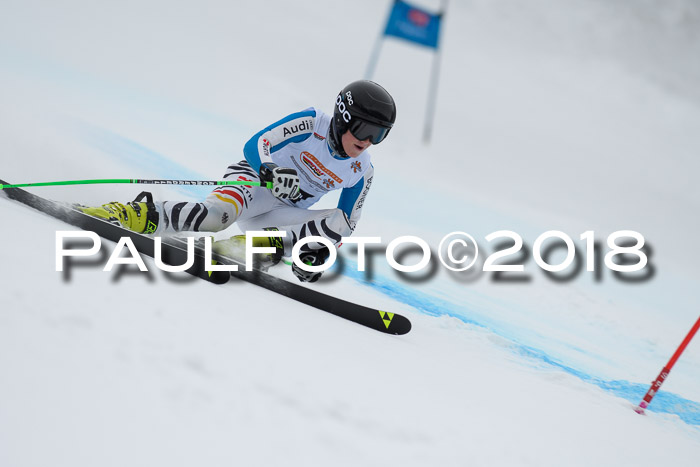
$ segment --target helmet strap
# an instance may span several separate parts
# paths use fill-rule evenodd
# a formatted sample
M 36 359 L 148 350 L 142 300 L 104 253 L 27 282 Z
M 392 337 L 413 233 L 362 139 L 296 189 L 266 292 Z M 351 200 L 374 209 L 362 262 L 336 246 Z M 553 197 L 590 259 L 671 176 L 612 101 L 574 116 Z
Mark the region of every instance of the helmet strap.
M 342 158 L 347 158 L 348 156 L 345 151 L 342 144 L 342 135 L 337 134 L 337 128 L 334 119 L 332 119 L 331 124 L 329 128 L 327 140 L 330 148 L 333 153 L 338 156 Z

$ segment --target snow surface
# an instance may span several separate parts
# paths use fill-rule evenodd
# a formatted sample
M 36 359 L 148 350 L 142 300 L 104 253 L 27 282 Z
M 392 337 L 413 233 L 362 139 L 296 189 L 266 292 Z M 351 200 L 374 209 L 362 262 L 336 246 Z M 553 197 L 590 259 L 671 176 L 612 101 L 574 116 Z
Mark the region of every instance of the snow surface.
M 492 274 L 450 273 L 443 267 L 406 277 L 391 270 L 379 252 L 369 273 L 356 273 L 354 249 L 341 249 L 347 267 L 315 288 L 409 316 L 414 328 L 406 337 L 386 336 L 239 282 L 219 287 L 158 272 L 149 259 L 150 272 L 100 272 L 106 258 L 74 266 L 68 275 L 55 272 L 55 232 L 67 226 L 1 198 L 0 419 L 0 466 L 253 465 L 696 465 L 700 454 L 700 343 L 692 341 L 644 418 L 632 410 L 698 316 L 697 293 L 700 120 L 700 9 L 692 0 L 451 1 L 445 21 L 435 131 L 430 145 L 420 142 L 432 54 L 389 38 L 374 77 L 395 96 L 400 113 L 389 139 L 373 150 L 376 178 L 356 235 L 381 237 L 384 245 L 403 234 L 421 236 L 436 250 L 442 236 L 457 230 L 471 233 L 487 253 L 494 250 L 484 237 L 502 228 L 518 232 L 530 248 L 539 234 L 552 229 L 568 232 L 584 255 L 580 234 L 591 229 L 602 243 L 610 232 L 629 229 L 641 232 L 652 247 L 653 277 L 637 283 L 623 282 L 604 269 L 599 280 L 584 270 L 562 284 L 545 276 L 530 258 L 524 265 L 529 282 L 496 283 Z M 244 141 L 266 124 L 312 104 L 330 111 L 334 95 L 346 82 L 361 78 L 391 2 L 285 2 L 4 0 L 0 22 L 0 177 L 12 183 L 89 178 L 219 178 L 228 164 L 240 160 Z M 34 189 L 38 195 L 88 204 L 133 198 L 141 187 L 106 185 Z M 207 190 L 159 187 L 151 191 L 160 199 L 199 199 Z

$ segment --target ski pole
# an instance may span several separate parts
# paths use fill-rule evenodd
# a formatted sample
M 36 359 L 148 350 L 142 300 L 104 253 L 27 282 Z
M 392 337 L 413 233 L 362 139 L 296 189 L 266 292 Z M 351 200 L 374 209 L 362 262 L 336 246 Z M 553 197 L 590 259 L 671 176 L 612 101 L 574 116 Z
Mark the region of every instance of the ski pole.
M 669 361 L 662 369 L 660 373 L 652 383 L 649 389 L 643 398 L 638 407 L 635 407 L 635 411 L 640 414 L 644 414 L 645 409 L 649 406 L 653 398 L 658 392 L 661 386 L 668 376 L 671 370 L 681 355 L 700 327 L 700 316 Z
M 243 181 L 239 180 L 233 181 L 218 181 L 196 180 L 179 180 L 157 179 L 94 179 L 90 180 L 78 180 L 14 184 L 1 184 L 0 189 L 49 186 L 79 185 L 92 184 L 152 184 L 175 185 L 215 186 L 230 185 L 261 186 L 270 189 L 272 188 L 272 182 L 265 182 Z

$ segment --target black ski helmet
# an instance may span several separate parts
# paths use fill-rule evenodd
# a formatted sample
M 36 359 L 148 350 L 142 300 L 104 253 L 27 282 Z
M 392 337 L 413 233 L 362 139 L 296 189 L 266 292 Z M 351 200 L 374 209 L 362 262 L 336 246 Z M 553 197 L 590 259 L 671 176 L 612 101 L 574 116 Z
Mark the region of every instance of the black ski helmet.
M 347 156 L 341 142 L 342 135 L 348 130 L 358 139 L 363 141 L 368 139 L 374 144 L 378 144 L 386 138 L 396 119 L 396 107 L 393 98 L 383 87 L 374 82 L 367 80 L 359 80 L 351 83 L 341 90 L 336 99 L 333 117 L 329 133 L 329 142 L 333 151 L 342 156 Z

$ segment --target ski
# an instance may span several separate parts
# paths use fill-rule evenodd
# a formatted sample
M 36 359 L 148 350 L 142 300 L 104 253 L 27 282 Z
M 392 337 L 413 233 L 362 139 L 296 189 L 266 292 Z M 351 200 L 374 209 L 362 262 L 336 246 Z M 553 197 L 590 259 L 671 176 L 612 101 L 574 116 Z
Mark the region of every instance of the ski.
M 61 203 L 38 196 L 18 188 L 1 190 L 7 197 L 80 229 L 94 232 L 101 237 L 116 243 L 123 237 L 130 237 L 135 246 L 140 253 L 153 257 L 155 248 L 153 238 L 138 234 L 106 221 L 92 217 Z M 230 278 L 230 274 L 226 271 L 215 271 L 211 273 L 205 271 L 203 252 L 195 251 L 195 264 L 185 272 L 216 284 L 225 284 Z M 184 264 L 187 260 L 187 251 L 180 248 L 170 248 L 167 243 L 163 242 L 162 253 L 163 262 L 170 265 Z M 1 184 L 6 184 L 4 181 L 0 180 Z
M 239 271 L 205 271 L 205 256 L 203 248 L 198 245 L 195 249 L 195 263 L 185 272 L 215 284 L 225 284 L 232 276 L 339 317 L 384 333 L 399 335 L 407 334 L 411 329 L 411 323 L 405 316 L 353 303 L 277 277 L 258 269 L 249 272 L 245 271 L 241 261 L 214 253 L 211 258 L 218 264 L 239 265 Z M 18 188 L 9 188 L 2 190 L 6 197 L 81 229 L 94 232 L 101 237 L 116 243 L 123 237 L 129 237 L 139 252 L 153 258 L 155 250 L 154 238 L 133 232 L 111 223 L 88 215 L 61 203 L 41 197 Z M 186 242 L 176 239 L 163 240 L 162 245 L 162 259 L 164 263 L 172 265 L 184 264 L 187 260 Z M 1 185 L 9 183 L 0 180 Z

